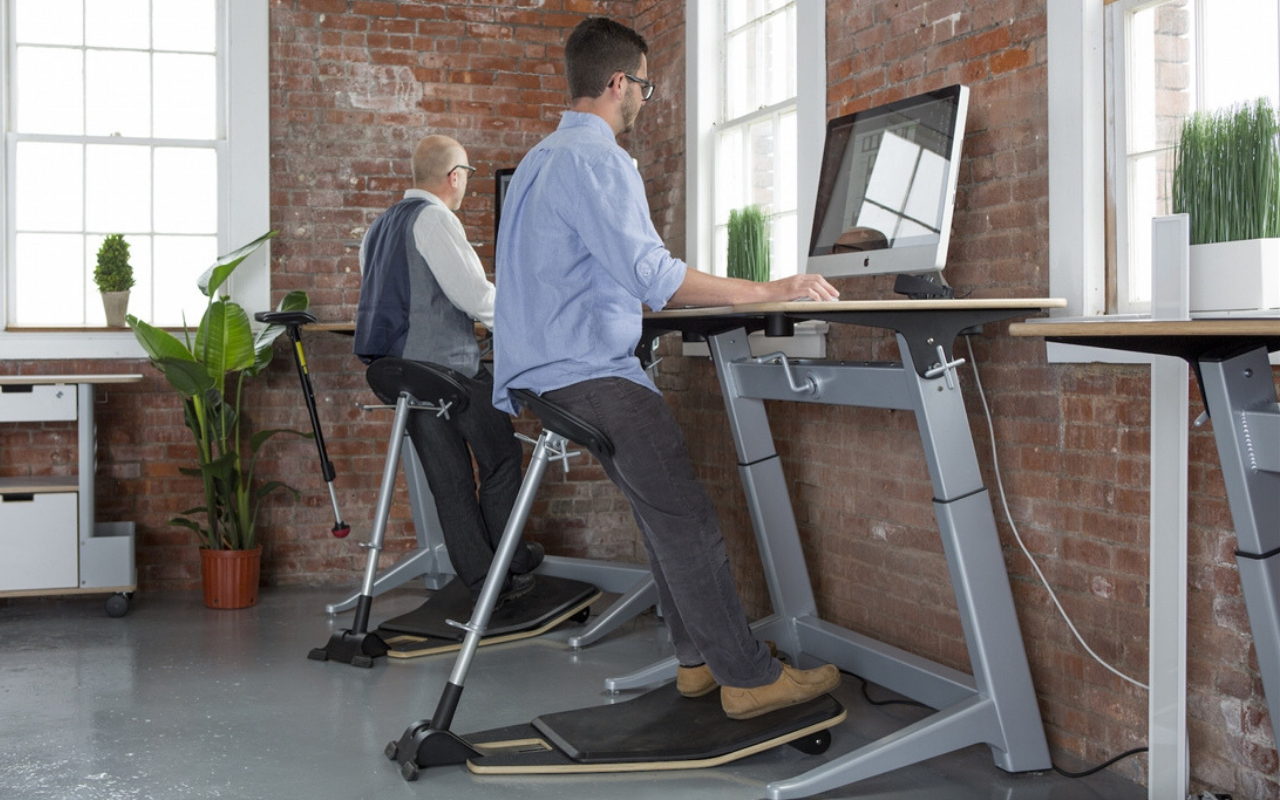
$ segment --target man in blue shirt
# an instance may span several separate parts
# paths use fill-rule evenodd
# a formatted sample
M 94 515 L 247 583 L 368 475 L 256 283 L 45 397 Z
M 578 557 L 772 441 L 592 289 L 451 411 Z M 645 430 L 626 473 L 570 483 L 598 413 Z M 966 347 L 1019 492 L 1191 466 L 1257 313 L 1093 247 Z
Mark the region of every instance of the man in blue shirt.
M 751 632 L 731 575 L 722 536 L 710 497 L 696 477 L 679 428 L 671 412 L 633 354 L 641 334 L 643 305 L 658 311 L 666 305 L 718 305 L 799 299 L 832 300 L 839 295 L 821 275 L 799 275 L 766 284 L 720 278 L 690 269 L 667 250 L 652 224 L 643 183 L 629 155 L 616 142 L 616 135 L 632 130 L 641 105 L 653 94 L 647 66 L 647 44 L 634 30 L 604 18 L 591 18 L 578 25 L 565 45 L 566 71 L 572 101 L 557 130 L 530 151 L 515 172 L 506 197 L 496 253 L 495 352 L 495 406 L 515 413 L 512 389 L 529 389 L 597 426 L 613 440 L 615 455 L 599 457 L 606 472 L 627 497 L 641 530 L 679 662 L 677 686 L 688 697 L 721 689 L 721 703 L 730 718 L 744 719 L 817 697 L 839 685 L 839 671 L 832 665 L 804 671 L 781 664 Z

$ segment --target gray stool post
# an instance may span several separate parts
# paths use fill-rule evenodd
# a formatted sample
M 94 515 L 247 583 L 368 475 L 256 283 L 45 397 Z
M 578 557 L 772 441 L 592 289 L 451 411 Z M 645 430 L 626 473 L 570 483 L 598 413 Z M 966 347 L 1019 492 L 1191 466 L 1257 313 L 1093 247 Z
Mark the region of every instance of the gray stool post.
M 543 431 L 534 443 L 534 451 L 478 600 L 467 623 L 448 622 L 467 632 L 454 667 L 432 718 L 411 723 L 398 741 L 390 742 L 384 751 L 388 758 L 399 762 L 402 776 L 409 781 L 416 780 L 420 769 L 438 765 L 462 763 L 479 754 L 466 741 L 449 730 L 471 662 L 488 625 L 517 544 L 521 537 L 536 493 L 550 461 L 565 461 L 579 452 L 567 450 L 570 442 L 578 443 L 596 454 L 613 454 L 613 444 L 606 435 L 585 421 L 526 390 L 513 390 L 514 397 L 542 421 Z
M 430 411 L 445 418 L 466 409 L 468 398 L 461 374 L 447 368 L 393 357 L 376 360 L 366 371 L 366 378 L 375 395 L 384 403 L 394 404 L 395 414 L 369 542 L 361 545 L 369 550 L 364 577 L 352 629 L 334 633 L 326 647 L 313 649 L 308 656 L 314 660 L 333 660 L 367 668 L 372 666 L 374 658 L 386 655 L 388 647 L 378 634 L 367 629 L 374 589 L 378 558 L 383 546 L 401 450 L 409 413 L 416 411 Z

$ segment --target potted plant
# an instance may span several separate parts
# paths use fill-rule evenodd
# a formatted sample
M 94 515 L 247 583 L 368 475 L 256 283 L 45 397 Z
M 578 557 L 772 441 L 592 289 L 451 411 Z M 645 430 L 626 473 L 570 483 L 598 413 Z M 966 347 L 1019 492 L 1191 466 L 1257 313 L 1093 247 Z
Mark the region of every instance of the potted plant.
M 1280 143 L 1276 112 L 1265 97 L 1253 103 L 1212 112 L 1199 112 L 1184 120 L 1175 157 L 1171 192 L 1173 213 L 1188 213 L 1190 227 L 1190 299 L 1192 312 L 1223 311 L 1246 311 L 1280 308 Z
M 728 223 L 728 239 L 727 270 L 730 277 L 763 282 L 770 280 L 771 271 L 768 224 L 764 214 L 758 205 L 751 205 L 744 208 L 731 210 Z
M 129 245 L 121 234 L 109 234 L 104 240 L 98 251 L 94 275 L 94 280 L 102 297 L 107 325 L 111 327 L 123 327 L 128 303 L 129 291 L 134 284 L 132 268 L 129 262 Z
M 267 430 L 250 433 L 240 410 L 245 380 L 261 373 L 271 360 L 273 341 L 285 328 L 272 324 L 255 332 L 244 309 L 225 295 L 226 282 L 238 265 L 278 232 L 272 231 L 220 258 L 197 281 L 208 301 L 198 328 L 193 334 L 185 325 L 180 338 L 129 315 L 126 320 L 151 361 L 182 398 L 186 424 L 194 436 L 197 449 L 197 465 L 182 472 L 201 477 L 205 504 L 189 509 L 169 523 L 192 529 L 200 538 L 205 605 L 217 608 L 240 608 L 256 604 L 261 548 L 254 529 L 260 500 L 281 487 L 298 496 L 297 491 L 276 480 L 254 485 L 254 470 L 260 447 L 278 432 L 306 436 L 298 431 Z M 309 300 L 304 292 L 292 291 L 280 303 L 279 310 L 305 310 Z

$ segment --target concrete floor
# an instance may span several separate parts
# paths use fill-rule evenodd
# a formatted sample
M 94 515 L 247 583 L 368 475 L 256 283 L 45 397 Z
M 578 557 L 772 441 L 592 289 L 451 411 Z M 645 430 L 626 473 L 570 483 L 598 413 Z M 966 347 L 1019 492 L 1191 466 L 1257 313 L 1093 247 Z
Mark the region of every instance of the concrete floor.
M 454 662 L 448 655 L 406 661 L 380 659 L 372 670 L 307 660 L 309 649 L 325 645 L 331 632 L 351 626 L 351 613 L 330 619 L 322 609 L 347 594 L 342 589 L 264 589 L 258 607 L 240 611 L 205 610 L 197 594 L 137 594 L 126 617 L 113 619 L 104 614 L 102 597 L 0 599 L 0 797 L 21 800 L 250 799 L 469 798 L 679 798 L 683 800 L 760 800 L 769 781 L 796 775 L 917 720 L 928 712 L 908 706 L 871 706 L 862 699 L 858 680 L 848 676 L 836 696 L 849 708 L 849 719 L 834 729 L 831 750 L 815 757 L 785 746 L 720 767 L 693 771 L 568 777 L 479 777 L 460 767 L 435 767 L 414 784 L 404 781 L 382 750 L 412 722 L 430 716 Z M 662 623 L 648 614 L 581 652 L 567 649 L 572 624 L 536 639 L 482 648 L 473 664 L 452 730 L 464 733 L 527 721 L 540 713 L 611 702 L 601 683 L 672 652 Z M 1080 781 L 1047 774 L 1008 775 L 995 768 L 987 748 L 975 747 L 822 794 L 820 798 L 994 800 L 1140 800 L 1146 790 L 1106 772 Z M 411 610 L 421 602 L 424 592 L 399 588 L 374 603 L 374 621 Z

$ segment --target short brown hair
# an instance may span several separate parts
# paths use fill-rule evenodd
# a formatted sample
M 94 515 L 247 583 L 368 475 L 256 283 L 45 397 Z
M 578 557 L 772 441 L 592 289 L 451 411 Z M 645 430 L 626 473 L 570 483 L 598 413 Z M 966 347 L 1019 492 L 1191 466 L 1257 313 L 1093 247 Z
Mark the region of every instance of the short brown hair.
M 598 97 L 603 93 L 611 76 L 617 72 L 633 73 L 639 69 L 642 57 L 648 52 L 648 45 L 642 36 L 629 27 L 604 17 L 589 17 L 576 26 L 565 45 L 566 72 L 571 100 L 583 97 Z

